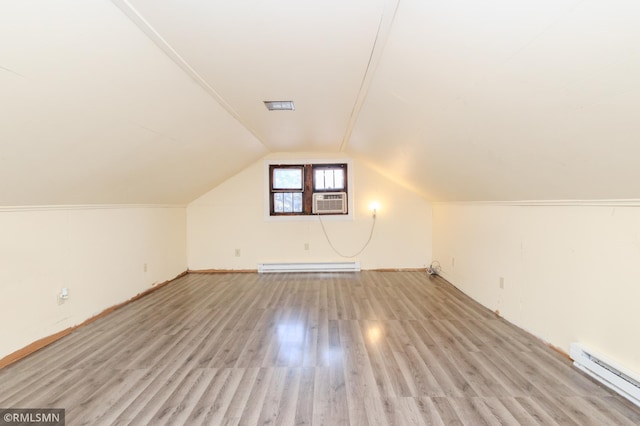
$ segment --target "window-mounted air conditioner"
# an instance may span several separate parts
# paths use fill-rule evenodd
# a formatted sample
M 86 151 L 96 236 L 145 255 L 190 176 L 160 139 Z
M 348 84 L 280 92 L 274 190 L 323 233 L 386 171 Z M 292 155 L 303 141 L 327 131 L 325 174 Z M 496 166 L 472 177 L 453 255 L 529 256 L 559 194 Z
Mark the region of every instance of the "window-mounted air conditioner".
M 347 194 L 344 192 L 326 192 L 322 193 L 313 193 L 313 200 L 312 213 L 317 214 L 329 213 L 338 214 L 343 214 L 347 213 Z

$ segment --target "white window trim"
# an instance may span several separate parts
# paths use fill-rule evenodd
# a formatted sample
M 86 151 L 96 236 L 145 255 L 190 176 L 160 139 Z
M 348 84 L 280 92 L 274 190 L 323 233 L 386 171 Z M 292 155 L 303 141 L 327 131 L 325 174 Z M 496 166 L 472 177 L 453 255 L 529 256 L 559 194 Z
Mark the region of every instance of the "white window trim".
M 271 189 L 269 183 L 269 178 L 270 166 L 275 165 L 326 164 L 347 164 L 347 180 L 348 202 L 348 213 L 336 215 L 322 215 L 322 221 L 353 221 L 354 203 L 355 194 L 353 180 L 354 173 L 352 161 L 344 158 L 332 159 L 293 159 L 289 158 L 280 160 L 273 158 L 264 161 L 264 175 L 263 179 L 264 183 L 263 188 L 264 198 L 263 209 L 265 221 L 276 222 L 291 222 L 318 221 L 317 215 L 270 215 L 270 199 Z

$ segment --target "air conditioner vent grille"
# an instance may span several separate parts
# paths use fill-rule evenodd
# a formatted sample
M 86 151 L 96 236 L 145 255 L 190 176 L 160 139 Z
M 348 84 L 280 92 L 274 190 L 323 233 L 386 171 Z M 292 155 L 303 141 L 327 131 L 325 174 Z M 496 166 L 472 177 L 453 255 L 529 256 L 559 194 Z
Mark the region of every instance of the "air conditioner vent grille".
M 313 193 L 313 214 L 322 213 L 332 213 L 343 214 L 347 212 L 347 194 L 344 192 L 337 192 L 333 193 Z

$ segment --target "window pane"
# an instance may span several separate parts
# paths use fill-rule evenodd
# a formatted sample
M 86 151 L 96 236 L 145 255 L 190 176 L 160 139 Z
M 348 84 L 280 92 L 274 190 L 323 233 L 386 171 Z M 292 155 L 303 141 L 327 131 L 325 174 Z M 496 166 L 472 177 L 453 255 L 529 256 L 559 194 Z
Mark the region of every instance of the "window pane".
M 328 171 L 327 169 L 324 174 L 324 187 L 327 189 L 332 189 L 336 186 L 334 186 L 333 171 Z
M 303 186 L 302 169 L 300 168 L 273 168 L 273 189 L 297 189 L 302 190 Z
M 281 192 L 273 194 L 274 213 L 302 213 L 302 206 L 303 198 L 301 192 Z
M 315 173 L 315 180 L 314 178 L 315 185 L 315 189 L 317 190 L 321 190 L 325 189 L 324 182 L 324 170 L 316 170 Z
M 274 212 L 279 213 L 283 213 L 284 206 L 283 201 L 283 194 L 281 193 L 275 193 L 274 195 L 273 193 L 274 199 Z
M 294 193 L 293 196 L 293 212 L 298 213 L 302 212 L 302 193 Z
M 293 211 L 292 203 L 292 193 L 283 193 L 284 197 L 284 212 L 289 213 Z
M 337 189 L 344 189 L 345 185 L 344 184 L 344 170 L 342 169 L 335 169 L 334 172 L 334 188 Z
M 314 186 L 315 190 L 345 189 L 344 174 L 344 170 L 340 168 L 336 169 L 316 169 L 314 175 Z

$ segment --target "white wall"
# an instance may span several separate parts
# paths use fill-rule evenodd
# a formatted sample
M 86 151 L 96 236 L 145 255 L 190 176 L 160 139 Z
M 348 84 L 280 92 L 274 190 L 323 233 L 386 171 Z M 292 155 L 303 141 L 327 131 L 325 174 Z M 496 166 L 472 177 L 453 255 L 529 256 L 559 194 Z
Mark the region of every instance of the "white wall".
M 640 208 L 619 203 L 605 203 L 598 205 L 528 205 L 434 204 L 434 258 L 441 262 L 444 276 L 463 291 L 490 309 L 499 311 L 504 318 L 568 353 L 570 342 L 581 342 L 635 372 L 640 373 L 640 259 Z M 504 288 L 500 289 L 500 277 L 504 277 Z
M 72 207 L 0 208 L 0 292 L 2 303 L 0 311 L 0 359 L 42 338 L 76 325 L 110 307 L 125 301 L 156 284 L 173 278 L 186 270 L 186 220 L 184 207 Z M 57 295 L 63 286 L 69 288 L 70 298 L 63 304 L 58 304 Z
M 189 268 L 193 270 L 214 269 L 256 269 L 259 262 L 272 261 L 347 261 L 334 253 L 327 242 L 317 218 L 306 217 L 302 220 L 271 220 L 265 216 L 265 161 L 290 160 L 297 158 L 303 163 L 316 159 L 299 154 L 282 157 L 276 154 L 254 164 L 193 202 L 187 206 Z M 365 251 L 354 260 L 359 260 L 363 269 L 388 268 L 422 268 L 431 262 L 431 204 L 412 192 L 397 185 L 359 161 L 352 160 L 349 173 L 353 175 L 354 216 L 351 221 L 326 217 L 325 226 L 333 244 L 344 255 L 354 255 L 365 243 L 369 235 L 372 219 L 368 206 L 374 199 L 380 203 L 373 239 Z M 236 249 L 240 249 L 240 257 L 235 256 Z M 305 244 L 309 244 L 309 250 L 305 250 Z M 349 160 L 346 156 L 337 159 Z

